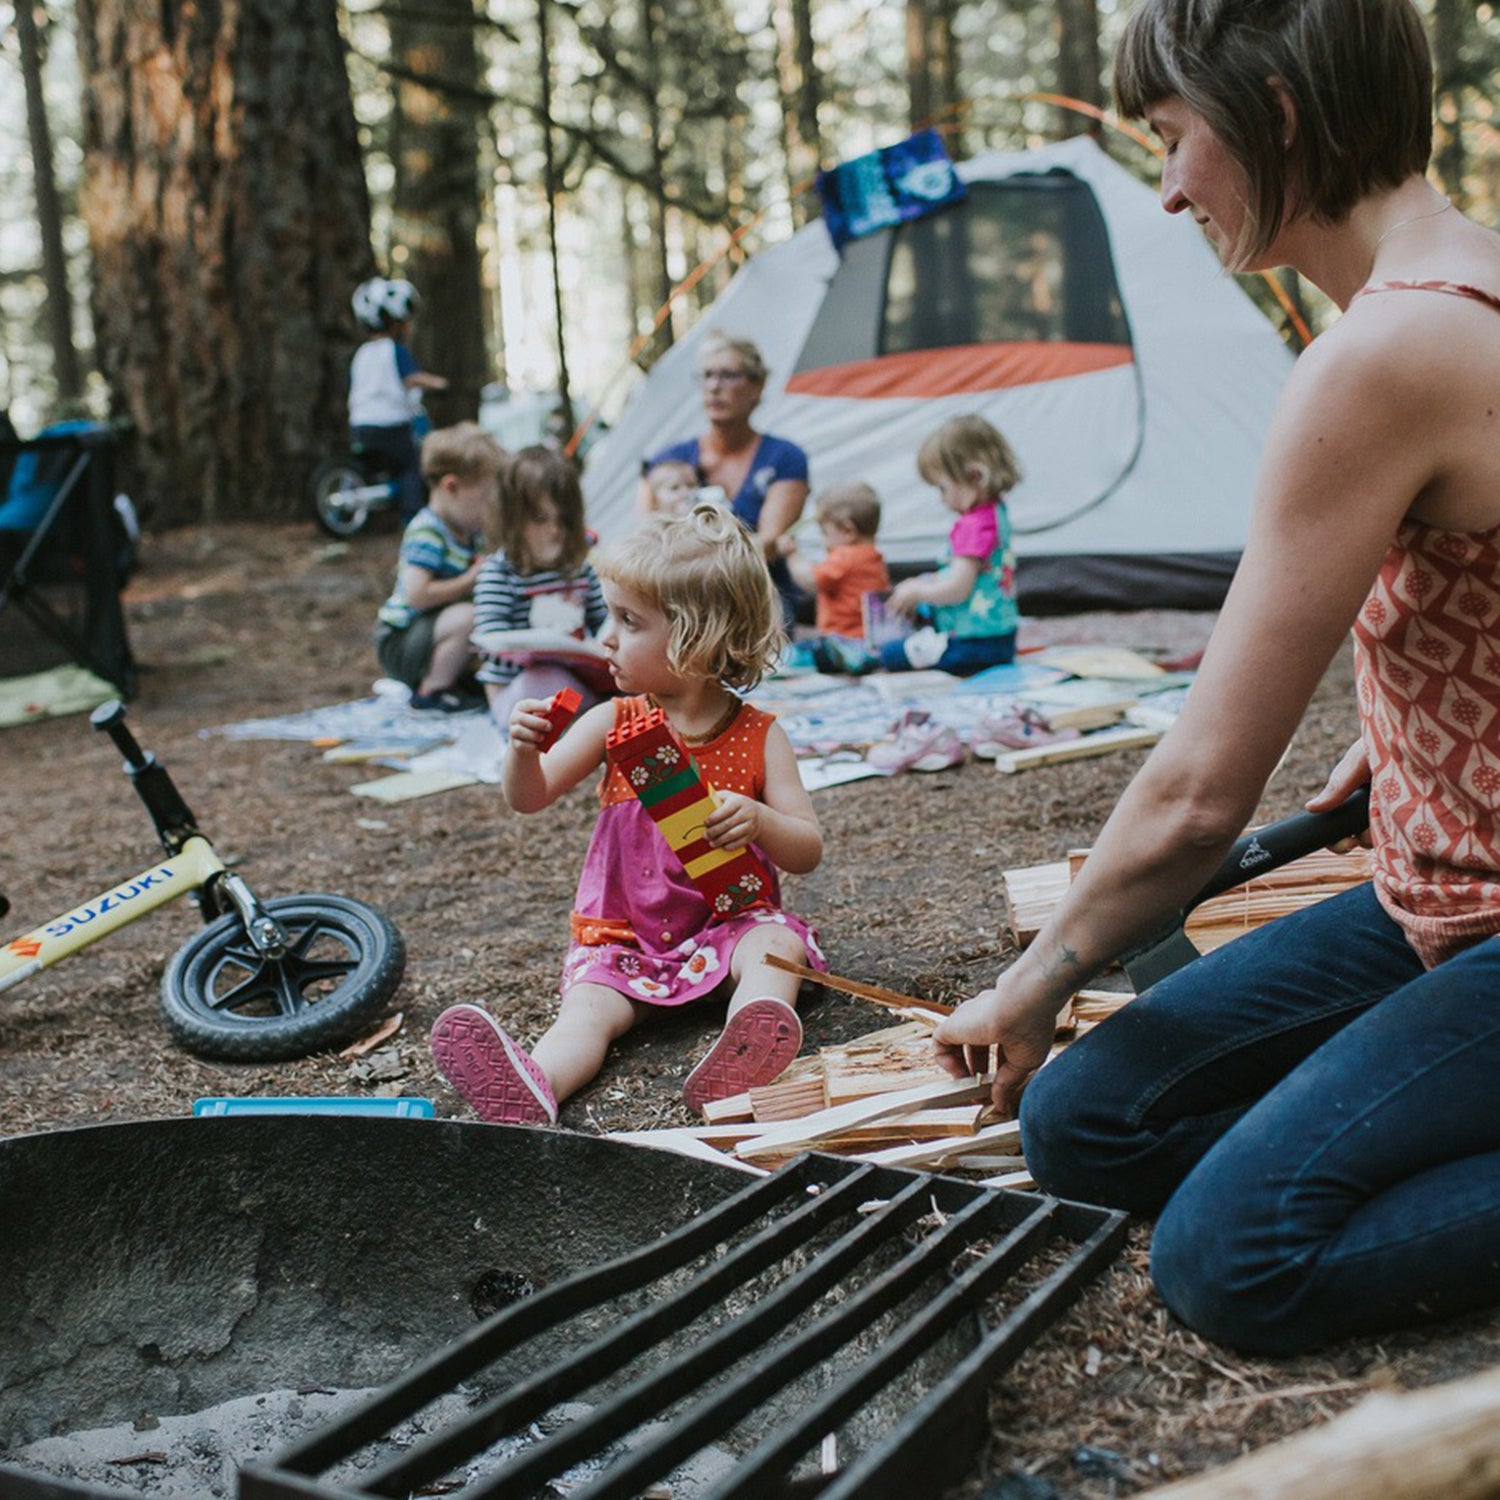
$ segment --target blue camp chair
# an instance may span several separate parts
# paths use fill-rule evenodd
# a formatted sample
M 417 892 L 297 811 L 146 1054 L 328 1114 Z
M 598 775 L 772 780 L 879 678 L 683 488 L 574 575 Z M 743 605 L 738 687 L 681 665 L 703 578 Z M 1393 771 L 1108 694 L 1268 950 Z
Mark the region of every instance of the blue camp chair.
M 23 443 L 0 432 L 0 629 L 0 638 L 8 634 L 4 616 L 13 607 L 68 658 L 88 668 L 128 698 L 135 692 L 136 672 L 118 594 L 133 559 L 133 542 L 115 505 L 114 463 L 115 433 L 107 424 L 87 420 L 53 423 L 33 440 Z M 7 661 L 7 670 L 18 671 L 18 663 Z

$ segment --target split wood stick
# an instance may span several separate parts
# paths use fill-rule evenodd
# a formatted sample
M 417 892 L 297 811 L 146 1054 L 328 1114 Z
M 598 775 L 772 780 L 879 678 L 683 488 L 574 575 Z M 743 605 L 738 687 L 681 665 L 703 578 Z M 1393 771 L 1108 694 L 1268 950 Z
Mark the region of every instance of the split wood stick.
M 1418 1391 L 1373 1394 L 1325 1425 L 1298 1434 L 1201 1475 L 1150 1491 L 1161 1500 L 1348 1500 L 1487 1500 L 1500 1491 L 1500 1367 Z
M 855 1125 L 908 1113 L 927 1106 L 949 1105 L 988 1100 L 992 1081 L 986 1078 L 958 1080 L 946 1078 L 900 1091 L 883 1094 L 823 1110 L 799 1120 L 775 1127 L 735 1148 L 736 1154 L 746 1159 L 809 1148 L 820 1139 Z
M 1071 740 L 1019 750 L 1003 752 L 995 757 L 995 768 L 1007 774 L 1014 774 L 1031 768 L 1095 756 L 1117 750 L 1140 748 L 1153 745 L 1161 738 L 1161 730 L 1126 726 L 1118 729 L 1105 729 Z
M 829 1107 L 908 1089 L 919 1083 L 942 1081 L 950 1076 L 935 1063 L 918 1067 L 907 1065 L 885 1072 L 863 1070 L 829 1073 L 825 1087 L 826 1102 Z
M 949 1160 L 946 1165 L 951 1169 L 977 1171 L 993 1174 L 997 1172 L 1021 1172 L 1027 1167 L 1024 1157 L 1019 1155 L 965 1154 Z
M 1019 1142 L 1019 1122 L 1005 1121 L 986 1127 L 973 1136 L 892 1148 L 863 1155 L 863 1159 L 880 1165 L 918 1167 L 942 1164 L 947 1158 L 974 1153 L 983 1145 L 1003 1146 L 1007 1151 Z
M 701 1111 L 706 1122 L 711 1125 L 753 1120 L 753 1109 L 748 1092 L 742 1093 L 706 1102 Z
M 976 1180 L 974 1185 L 979 1187 L 1022 1190 L 1033 1189 L 1037 1186 L 1034 1180 L 1027 1170 L 1019 1169 Z
M 802 965 L 773 954 L 767 954 L 763 961 L 770 966 L 795 975 L 799 977 L 906 1013 L 917 1012 L 935 1013 L 938 1017 L 950 1014 L 953 1007 L 941 1003 L 919 999 L 880 987 L 846 979 Z
M 809 1076 L 787 1082 L 779 1081 L 749 1090 L 753 1120 L 758 1123 L 799 1118 L 827 1106 L 824 1077 Z
M 848 1127 L 835 1136 L 823 1137 L 819 1149 L 832 1149 L 876 1142 L 958 1141 L 966 1138 L 976 1140 L 984 1110 L 984 1105 L 975 1104 L 917 1111 L 888 1120 L 879 1120 Z
M 679 1132 L 664 1130 L 622 1134 L 612 1137 L 649 1149 L 664 1150 L 729 1167 L 758 1176 L 769 1175 L 765 1168 L 739 1159 L 731 1153 L 722 1151 L 696 1138 L 691 1131 Z
M 925 1043 L 930 1035 L 930 1027 L 920 1022 L 906 1022 L 864 1034 L 844 1043 L 831 1045 L 820 1049 L 820 1054 L 825 1060 L 846 1057 L 853 1060 L 867 1053 L 886 1052 L 916 1041 Z

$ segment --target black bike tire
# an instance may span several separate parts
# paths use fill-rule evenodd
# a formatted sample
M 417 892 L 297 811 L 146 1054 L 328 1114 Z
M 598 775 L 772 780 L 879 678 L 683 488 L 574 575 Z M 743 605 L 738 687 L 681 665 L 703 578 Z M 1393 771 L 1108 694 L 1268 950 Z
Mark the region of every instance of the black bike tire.
M 396 927 L 376 908 L 352 899 L 318 892 L 268 899 L 262 904 L 297 940 L 315 924 L 320 935 L 331 935 L 349 947 L 353 965 L 332 992 L 284 1015 L 240 1016 L 212 1004 L 208 988 L 219 965 L 227 960 L 240 969 L 258 961 L 257 978 L 296 977 L 297 954 L 279 962 L 256 957 L 237 912 L 211 922 L 176 952 L 163 975 L 159 1003 L 172 1038 L 195 1055 L 218 1061 L 269 1062 L 299 1057 L 355 1039 L 380 1018 L 399 986 L 405 967 L 405 943 Z
M 371 507 L 363 503 L 357 510 L 346 512 L 330 507 L 327 502 L 338 481 L 345 480 L 353 487 L 362 487 L 369 482 L 357 462 L 348 456 L 324 460 L 314 471 L 309 484 L 309 493 L 316 522 L 325 532 L 335 537 L 346 538 L 355 535 L 363 529 L 370 519 Z

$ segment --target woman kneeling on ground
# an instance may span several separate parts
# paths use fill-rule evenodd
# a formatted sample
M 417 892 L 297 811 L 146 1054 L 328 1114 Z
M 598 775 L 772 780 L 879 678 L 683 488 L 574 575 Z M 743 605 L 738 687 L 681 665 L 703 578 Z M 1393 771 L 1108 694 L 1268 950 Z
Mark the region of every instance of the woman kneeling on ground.
M 1167 212 L 1190 212 L 1235 271 L 1289 265 L 1321 287 L 1345 314 L 1299 360 L 1272 420 L 1244 556 L 1183 713 L 1124 794 L 1066 901 L 1022 958 L 940 1027 L 938 1043 L 954 1072 L 997 1056 L 996 1102 L 1019 1110 L 1027 1162 L 1047 1191 L 1157 1216 L 1151 1271 L 1163 1300 L 1194 1330 L 1243 1350 L 1280 1355 L 1500 1302 L 1500 910 L 1500 244 L 1429 186 L 1431 64 L 1412 0 L 1142 0 L 1129 20 L 1114 74 L 1120 110 L 1146 120 L 1165 146 L 1161 193 Z M 1250 933 L 1160 982 L 1037 1074 L 1065 999 L 1110 960 L 1159 929 L 1202 886 L 1249 817 L 1323 674 L 1352 624 L 1362 735 L 1309 806 L 1327 809 L 1370 782 L 1374 881 Z

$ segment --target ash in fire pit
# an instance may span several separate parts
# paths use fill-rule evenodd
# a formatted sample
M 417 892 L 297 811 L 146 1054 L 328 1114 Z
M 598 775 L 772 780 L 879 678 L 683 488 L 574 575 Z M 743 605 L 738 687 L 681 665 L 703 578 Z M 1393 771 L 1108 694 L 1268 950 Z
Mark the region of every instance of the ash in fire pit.
M 248 1462 L 270 1459 L 292 1442 L 376 1396 L 376 1391 L 280 1390 L 232 1399 L 200 1412 L 102 1428 L 39 1440 L 5 1456 L 10 1462 L 33 1472 L 99 1490 L 142 1496 L 150 1500 L 234 1500 L 240 1468 Z M 417 1417 L 398 1425 L 381 1441 L 329 1474 L 332 1481 L 356 1489 L 361 1477 L 431 1433 L 466 1415 L 473 1399 L 456 1394 L 441 1398 Z M 590 1408 L 573 1402 L 549 1412 L 520 1437 L 497 1441 L 466 1465 L 454 1484 L 478 1481 L 525 1448 L 587 1413 Z M 673 1473 L 667 1483 L 674 1500 L 695 1500 L 732 1469 L 735 1460 L 722 1450 L 710 1449 Z M 617 1456 L 612 1452 L 599 1461 L 578 1465 L 548 1486 L 562 1496 L 591 1482 Z

